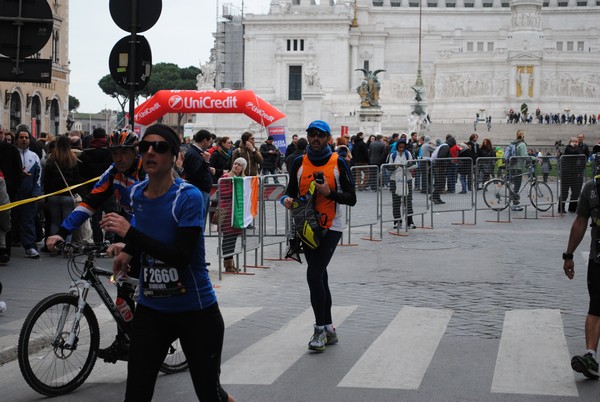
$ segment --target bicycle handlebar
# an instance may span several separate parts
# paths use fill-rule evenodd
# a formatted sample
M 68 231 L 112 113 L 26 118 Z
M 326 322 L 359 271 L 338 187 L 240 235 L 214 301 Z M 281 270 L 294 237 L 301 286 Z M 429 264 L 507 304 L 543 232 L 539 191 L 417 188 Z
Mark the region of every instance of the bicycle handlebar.
M 56 244 L 55 248 L 65 254 L 81 254 L 100 253 L 104 253 L 107 251 L 109 244 L 105 243 L 99 243 L 87 244 L 72 242 L 64 241 Z

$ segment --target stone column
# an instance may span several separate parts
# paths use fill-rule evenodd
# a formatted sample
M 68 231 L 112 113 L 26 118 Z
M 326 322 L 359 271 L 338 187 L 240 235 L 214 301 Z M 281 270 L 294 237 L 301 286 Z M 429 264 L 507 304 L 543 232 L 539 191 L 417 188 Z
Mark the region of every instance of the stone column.
M 534 69 L 533 74 L 533 98 L 535 99 L 539 99 L 541 90 L 541 74 L 540 70 L 541 70 L 539 65 L 534 65 L 533 68 Z
M 279 54 L 275 57 L 276 61 L 275 72 L 276 70 L 275 88 L 274 88 L 277 98 L 282 99 L 287 99 L 287 95 L 282 94 L 282 88 L 286 86 L 282 82 L 284 75 L 282 70 L 283 68 L 282 58 Z
M 350 36 L 349 41 L 351 47 L 350 62 L 351 70 L 349 76 L 349 90 L 352 91 L 358 86 L 357 75 L 355 71 L 358 67 L 358 52 L 359 36 L 360 34 L 357 28 L 351 28 Z
M 509 98 L 516 98 L 517 94 L 516 87 L 516 68 L 515 64 L 510 66 L 509 79 L 509 89 L 508 87 L 509 92 L 508 94 Z

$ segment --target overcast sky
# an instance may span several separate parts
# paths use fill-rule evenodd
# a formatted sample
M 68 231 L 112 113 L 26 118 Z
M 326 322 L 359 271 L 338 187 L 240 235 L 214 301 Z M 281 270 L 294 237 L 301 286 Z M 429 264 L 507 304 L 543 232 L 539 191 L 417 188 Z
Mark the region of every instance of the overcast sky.
M 112 20 L 109 10 L 109 0 L 69 0 L 69 18 L 70 28 L 69 35 L 70 85 L 70 94 L 80 100 L 79 112 L 98 112 L 106 107 L 120 111 L 118 102 L 102 92 L 98 85 L 100 78 L 109 73 L 108 60 L 110 52 L 116 42 L 130 33 L 121 30 Z M 181 67 L 197 66 L 208 61 L 214 41 L 213 34 L 216 26 L 217 0 L 162 0 L 162 13 L 157 23 L 150 29 L 143 33 L 151 46 L 153 63 L 166 62 L 174 63 Z M 245 13 L 267 13 L 271 0 L 244 0 Z M 243 0 L 218 0 L 219 4 L 230 3 L 241 5 Z M 143 0 L 138 1 L 143 4 Z

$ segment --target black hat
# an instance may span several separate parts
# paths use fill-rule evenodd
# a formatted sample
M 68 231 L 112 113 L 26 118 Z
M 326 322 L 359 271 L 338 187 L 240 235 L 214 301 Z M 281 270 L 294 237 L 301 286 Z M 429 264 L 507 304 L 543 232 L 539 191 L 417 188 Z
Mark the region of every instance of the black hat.
M 274 141 L 274 137 L 272 136 L 268 136 L 267 141 Z
M 142 140 L 147 136 L 151 134 L 155 134 L 160 136 L 164 138 L 169 145 L 172 155 L 178 155 L 180 146 L 180 141 L 178 136 L 174 130 L 168 126 L 161 124 L 155 124 L 148 127 L 144 133 Z

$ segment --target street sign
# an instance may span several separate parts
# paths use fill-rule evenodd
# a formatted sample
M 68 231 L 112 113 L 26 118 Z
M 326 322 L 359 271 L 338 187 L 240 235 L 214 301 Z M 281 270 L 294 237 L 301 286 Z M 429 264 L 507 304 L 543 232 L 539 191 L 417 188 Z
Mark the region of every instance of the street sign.
M 129 35 L 124 37 L 116 43 L 111 52 L 109 58 L 109 67 L 111 76 L 119 86 L 129 91 L 131 82 L 129 76 L 130 70 L 129 59 L 130 47 L 132 38 Z M 135 70 L 135 90 L 138 91 L 144 88 L 147 84 L 150 78 L 152 63 L 152 58 L 150 46 L 145 36 L 137 35 L 135 43 L 135 59 L 133 62 Z
M 132 21 L 136 21 L 136 33 L 144 32 L 152 27 L 159 19 L 162 9 L 162 0 L 110 0 L 109 7 L 111 16 L 116 24 L 125 31 L 132 32 Z M 132 3 L 136 2 L 137 13 L 134 20 L 133 18 L 132 11 Z
M 0 0 L 0 54 L 10 58 L 23 58 L 34 55 L 42 49 L 48 41 L 52 33 L 54 20 L 50 6 L 46 0 Z
M 51 83 L 52 60 L 48 59 L 24 59 L 19 61 L 18 70 L 16 61 L 12 59 L 0 57 L 0 81 L 10 81 L 41 83 Z

